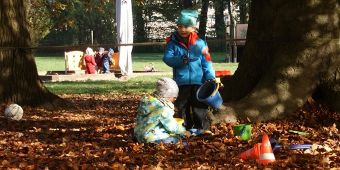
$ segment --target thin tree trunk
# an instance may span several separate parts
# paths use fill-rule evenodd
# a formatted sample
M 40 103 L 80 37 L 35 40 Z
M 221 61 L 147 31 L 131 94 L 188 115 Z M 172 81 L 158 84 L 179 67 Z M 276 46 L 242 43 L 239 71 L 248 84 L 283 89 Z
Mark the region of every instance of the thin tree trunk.
M 246 0 L 239 0 L 239 4 L 240 16 L 240 24 L 246 24 L 247 22 L 247 5 Z
M 228 38 L 229 40 L 233 40 L 235 36 L 234 35 L 234 28 L 235 26 L 234 21 L 234 17 L 232 11 L 231 4 L 232 6 L 231 2 L 232 4 L 231 0 L 228 0 L 227 3 L 228 12 L 230 25 L 229 26 L 229 31 L 230 33 Z M 233 55 L 233 44 L 234 46 L 236 42 L 231 41 L 227 41 L 227 47 L 229 54 L 229 59 L 226 60 L 232 61 Z
M 5 102 L 13 102 L 21 104 L 35 105 L 46 104 L 51 104 L 56 101 L 60 101 L 60 98 L 51 93 L 44 87 L 37 74 L 37 70 L 31 49 L 23 48 L 17 48 L 13 49 L 0 49 L 0 103 Z M 29 47 L 31 44 L 30 34 L 28 30 L 28 24 L 26 19 L 25 0 L 7 0 L 5 1 L 0 1 L 0 46 L 3 47 L 9 46 L 18 47 Z
M 224 18 L 224 12 L 223 14 L 225 7 L 224 0 L 216 0 L 214 1 L 215 15 L 215 27 L 216 35 L 217 39 L 224 40 L 226 35 L 226 26 Z
M 193 4 L 192 0 L 180 0 L 180 3 L 183 9 L 189 9 L 193 8 Z
M 205 39 L 206 35 L 207 21 L 207 16 L 209 5 L 209 0 L 202 0 L 202 5 L 200 19 L 199 32 L 199 36 L 204 39 Z
M 340 67 L 339 28 L 339 4 L 338 0 L 317 1 L 301 0 L 297 1 L 271 0 L 259 0 L 252 1 L 247 38 L 243 59 L 234 75 L 230 78 L 225 78 L 221 81 L 225 84 L 223 95 L 226 107 L 216 117 L 221 120 L 225 120 L 235 115 L 241 118 L 247 118 L 261 121 L 281 118 L 286 117 L 304 104 L 309 97 L 319 89 L 319 93 L 327 96 L 319 95 L 321 100 L 330 97 L 335 100 L 323 100 L 327 105 L 334 106 L 333 109 L 339 108 L 339 71 Z
M 135 40 L 136 38 L 136 42 L 142 42 L 146 41 L 147 37 L 146 29 L 146 22 L 144 18 L 144 11 L 143 9 L 144 5 L 142 4 L 136 4 L 135 6 L 134 13 L 136 20 L 136 26 L 135 31 L 136 35 Z

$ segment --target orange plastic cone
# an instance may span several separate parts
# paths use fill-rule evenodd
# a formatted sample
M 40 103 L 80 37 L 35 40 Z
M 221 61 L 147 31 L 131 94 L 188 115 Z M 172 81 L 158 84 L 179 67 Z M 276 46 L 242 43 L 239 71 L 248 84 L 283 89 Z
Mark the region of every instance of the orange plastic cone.
M 263 133 L 261 148 L 260 150 L 259 163 L 263 165 L 266 165 L 270 163 L 275 162 L 275 157 L 272 150 L 268 135 L 265 133 Z
M 254 145 L 254 147 L 248 150 L 241 153 L 240 155 L 240 159 L 241 159 L 245 160 L 249 158 L 253 159 L 258 160 L 260 156 L 260 153 L 261 143 L 258 143 Z

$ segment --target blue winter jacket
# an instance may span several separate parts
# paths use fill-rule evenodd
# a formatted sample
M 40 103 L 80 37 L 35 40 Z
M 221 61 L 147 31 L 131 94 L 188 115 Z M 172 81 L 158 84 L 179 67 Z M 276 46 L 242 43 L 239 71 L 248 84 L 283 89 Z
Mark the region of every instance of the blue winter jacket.
M 194 32 L 190 34 L 189 39 L 187 45 L 181 42 L 178 37 L 179 36 L 177 32 L 175 32 L 167 39 L 167 43 L 165 52 L 163 60 L 167 65 L 173 68 L 173 73 L 174 79 L 179 86 L 184 85 L 199 85 L 203 84 L 206 80 L 215 79 L 215 73 L 213 69 L 211 59 L 206 42 L 198 37 L 198 35 Z M 183 61 L 185 56 L 189 57 L 188 58 L 188 62 L 186 65 Z

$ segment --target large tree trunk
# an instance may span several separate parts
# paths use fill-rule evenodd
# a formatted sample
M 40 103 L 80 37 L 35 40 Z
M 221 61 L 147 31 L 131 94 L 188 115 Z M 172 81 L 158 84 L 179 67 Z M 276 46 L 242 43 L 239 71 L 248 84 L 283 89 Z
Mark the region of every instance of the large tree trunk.
M 321 103 L 328 105 L 331 109 L 336 111 L 340 111 L 340 72 L 339 61 L 328 61 L 330 62 L 334 62 L 334 63 L 338 62 L 338 65 L 337 69 L 334 73 L 332 68 L 330 72 L 325 73 L 321 76 L 321 80 L 318 86 L 314 92 L 313 97 L 316 100 Z M 339 60 L 339 53 L 337 59 Z M 336 58 L 334 58 L 330 60 L 334 60 Z
M 7 102 L 13 102 L 21 104 L 35 105 L 46 104 L 50 104 L 54 101 L 59 101 L 59 98 L 48 91 L 43 85 L 39 79 L 34 59 L 32 55 L 32 50 L 27 48 L 13 48 L 11 49 L 0 49 L 0 103 Z M 4 1 L 0 1 L 0 47 L 29 47 L 31 44 L 30 34 L 28 30 L 28 24 L 26 18 L 25 0 L 6 0 Z
M 318 90 L 314 95 L 334 109 L 339 109 L 339 99 L 340 91 L 339 74 L 340 70 L 339 43 L 339 2 L 336 0 L 316 1 L 304 0 L 257 0 L 251 2 L 251 10 L 246 44 L 243 59 L 234 75 L 230 78 L 225 78 L 222 80 L 225 86 L 223 93 L 226 108 L 221 111 L 222 114 L 216 115 L 217 119 L 223 120 L 227 114 L 229 118 L 234 114 L 240 118 L 247 118 L 261 121 L 286 117 L 304 104 L 308 97 Z
M 209 0 L 202 0 L 202 5 L 200 18 L 199 29 L 199 36 L 203 39 L 205 39 L 206 35 L 207 21 L 207 16 L 209 5 Z

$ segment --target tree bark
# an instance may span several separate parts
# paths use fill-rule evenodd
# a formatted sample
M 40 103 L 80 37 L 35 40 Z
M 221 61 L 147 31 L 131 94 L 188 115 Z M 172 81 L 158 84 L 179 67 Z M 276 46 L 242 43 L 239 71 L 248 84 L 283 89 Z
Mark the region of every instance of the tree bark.
M 199 36 L 204 39 L 205 39 L 206 35 L 207 21 L 207 16 L 209 5 L 209 0 L 202 0 L 202 5 L 200 18 L 199 31 Z
M 233 76 L 229 78 L 223 78 L 224 88 L 222 93 L 225 104 L 225 108 L 220 111 L 221 114 L 217 114 L 216 118 L 220 120 L 224 120 L 235 115 L 240 119 L 248 118 L 255 121 L 263 121 L 282 118 L 286 117 L 304 104 L 307 99 L 315 92 L 315 96 L 334 109 L 339 109 L 339 71 L 340 67 L 339 46 L 339 2 L 336 0 L 318 1 L 302 0 L 296 1 L 292 0 L 288 1 L 284 0 L 258 0 L 251 3 L 251 10 L 245 50 L 238 68 Z
M 317 87 L 315 91 L 314 90 L 313 98 L 320 103 L 328 105 L 332 110 L 336 111 L 340 111 L 340 70 L 339 66 L 336 68 L 330 68 L 330 70 L 338 69 L 335 72 L 331 71 L 321 76 L 322 77 L 320 83 Z M 340 65 L 339 61 L 328 61 L 330 62 L 334 62 L 334 63 L 338 62 L 338 65 Z
M 7 102 L 13 102 L 26 105 L 32 105 L 51 104 L 55 102 L 59 102 L 60 98 L 48 91 L 39 79 L 35 62 L 32 54 L 32 50 L 28 48 L 14 48 L 12 49 L 0 49 L 0 103 Z M 28 47 L 31 45 L 31 41 L 26 15 L 26 5 L 24 0 L 8 0 L 4 1 L 0 1 L 0 33 L 1 37 L 0 42 L 0 47 Z

